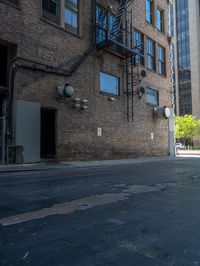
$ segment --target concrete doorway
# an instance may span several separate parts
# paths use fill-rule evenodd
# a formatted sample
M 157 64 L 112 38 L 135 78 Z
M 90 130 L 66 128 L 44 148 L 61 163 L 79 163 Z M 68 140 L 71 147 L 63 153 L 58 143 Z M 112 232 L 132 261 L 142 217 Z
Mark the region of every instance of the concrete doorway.
M 41 108 L 41 158 L 44 159 L 51 159 L 55 158 L 56 152 L 56 128 L 55 124 L 56 120 L 56 110 L 52 109 Z

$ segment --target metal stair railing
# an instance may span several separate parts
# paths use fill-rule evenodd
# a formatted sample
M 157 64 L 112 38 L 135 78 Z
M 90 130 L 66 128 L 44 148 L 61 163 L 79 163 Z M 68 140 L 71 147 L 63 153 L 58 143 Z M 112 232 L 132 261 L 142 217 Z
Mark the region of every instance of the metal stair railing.
M 113 39 L 117 39 L 119 38 L 121 34 L 121 30 L 124 19 L 126 19 L 126 12 L 128 8 L 128 7 L 133 0 L 121 0 L 121 1 L 117 10 L 117 15 L 116 13 L 114 24 L 112 28 L 112 30 L 110 36 Z

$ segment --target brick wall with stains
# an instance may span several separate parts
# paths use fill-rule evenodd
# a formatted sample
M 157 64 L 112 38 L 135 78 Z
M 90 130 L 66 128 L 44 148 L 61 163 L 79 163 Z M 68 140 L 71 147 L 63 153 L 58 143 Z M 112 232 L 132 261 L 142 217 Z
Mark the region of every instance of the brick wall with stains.
M 25 69 L 18 71 L 15 80 L 15 98 L 21 100 L 39 102 L 42 107 L 56 109 L 56 159 L 60 161 L 67 160 L 83 160 L 117 158 L 124 158 L 140 156 L 156 156 L 168 154 L 168 120 L 155 120 L 152 115 L 153 107 L 146 104 L 146 98 L 145 94 L 140 100 L 136 94 L 133 99 L 133 121 L 127 122 L 127 97 L 125 93 L 124 72 L 122 59 L 108 51 L 101 52 L 94 49 L 71 77 L 65 77 Z M 0 2 L 0 36 L 1 42 L 16 45 L 17 49 L 17 55 L 68 70 L 81 56 L 93 47 L 93 0 L 80 1 L 81 6 L 80 23 L 81 27 L 80 34 L 77 35 L 47 20 L 42 17 L 42 1 L 21 0 L 18 7 L 6 4 L 10 1 Z M 167 36 L 167 26 L 165 28 L 165 34 L 158 31 L 155 26 L 149 25 L 145 18 L 145 0 L 135 0 L 131 7 L 133 15 L 133 23 L 135 28 L 143 33 L 145 37 L 149 37 L 166 49 L 166 77 L 162 77 L 155 72 L 146 69 L 147 77 L 140 83 L 144 87 L 151 87 L 159 91 L 159 106 L 171 106 L 169 54 L 169 45 Z M 75 97 L 86 98 L 89 102 L 87 111 L 75 110 L 71 99 L 57 99 L 55 89 L 57 85 L 61 85 L 67 82 L 75 88 Z M 110 95 L 100 93 L 100 84 L 99 75 L 101 71 L 120 77 L 120 96 L 114 96 L 114 101 L 110 101 Z M 167 1 L 156 0 L 154 4 L 164 9 L 165 19 L 165 25 L 167 25 L 168 14 L 168 8 Z M 98 1 L 101 5 L 108 9 L 108 4 L 113 5 L 115 11 L 119 1 Z M 102 128 L 102 136 L 97 136 L 97 128 Z

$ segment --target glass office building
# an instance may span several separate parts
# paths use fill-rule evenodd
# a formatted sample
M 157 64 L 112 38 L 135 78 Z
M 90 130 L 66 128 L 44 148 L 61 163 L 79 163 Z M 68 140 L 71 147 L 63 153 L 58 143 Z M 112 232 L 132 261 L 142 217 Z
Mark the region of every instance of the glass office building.
M 178 86 L 178 97 L 176 97 L 176 101 L 178 101 L 179 110 L 177 110 L 177 115 L 192 114 L 192 103 L 191 84 L 191 80 L 190 47 L 189 24 L 189 19 L 188 0 L 176 0 L 175 5 L 176 13 L 175 11 L 176 16 L 175 20 L 176 22 L 176 26 L 177 54 L 177 60 L 178 66 L 177 70 Z

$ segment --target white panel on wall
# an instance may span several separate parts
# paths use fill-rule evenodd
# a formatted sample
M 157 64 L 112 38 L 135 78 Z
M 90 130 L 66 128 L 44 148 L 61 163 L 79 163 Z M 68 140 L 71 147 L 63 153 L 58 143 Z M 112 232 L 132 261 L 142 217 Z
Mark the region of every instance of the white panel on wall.
M 24 148 L 24 162 L 26 163 L 35 162 L 39 162 L 40 160 L 40 103 L 25 101 L 20 100 L 16 100 L 14 109 L 15 121 L 15 145 L 22 145 Z

